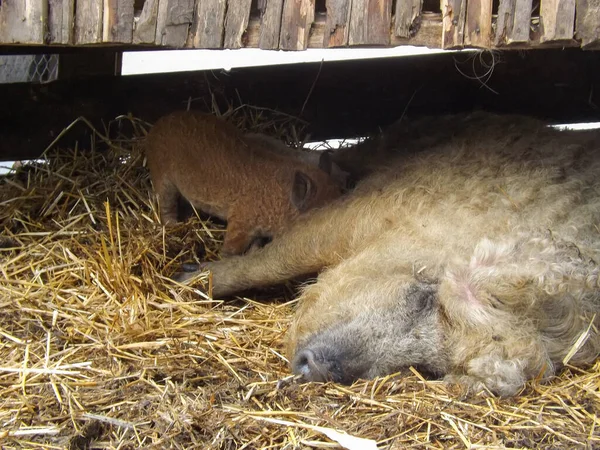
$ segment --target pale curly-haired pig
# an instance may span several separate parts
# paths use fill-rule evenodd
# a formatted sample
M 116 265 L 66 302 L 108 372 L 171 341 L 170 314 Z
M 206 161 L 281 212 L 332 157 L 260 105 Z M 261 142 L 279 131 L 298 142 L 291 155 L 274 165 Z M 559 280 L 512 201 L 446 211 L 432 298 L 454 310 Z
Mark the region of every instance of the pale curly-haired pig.
M 215 298 L 253 287 L 277 283 L 299 275 L 321 271 L 316 282 L 304 288 L 287 340 L 292 370 L 308 380 L 350 383 L 359 378 L 382 376 L 411 366 L 433 375 L 462 383 L 473 392 L 486 389 L 503 396 L 518 393 L 528 379 L 549 379 L 567 358 L 572 365 L 589 363 L 599 356 L 600 346 L 600 131 L 556 131 L 531 118 L 477 114 L 443 120 L 445 138 L 429 148 L 413 145 L 415 151 L 402 153 L 403 142 L 397 142 L 398 158 L 362 181 L 350 195 L 300 219 L 277 240 L 254 253 L 205 264 L 213 276 Z M 420 135 L 435 134 L 437 130 L 428 128 Z
M 177 221 L 177 208 L 180 195 L 199 210 L 227 221 L 227 227 L 221 254 L 228 255 L 242 253 L 259 240 L 271 238 L 300 214 L 312 208 L 323 205 L 341 195 L 341 186 L 325 171 L 290 155 L 277 153 L 266 140 L 247 137 L 234 126 L 212 115 L 191 111 L 173 113 L 158 120 L 147 136 L 145 146 L 148 167 L 153 185 L 158 197 L 162 222 L 168 225 Z

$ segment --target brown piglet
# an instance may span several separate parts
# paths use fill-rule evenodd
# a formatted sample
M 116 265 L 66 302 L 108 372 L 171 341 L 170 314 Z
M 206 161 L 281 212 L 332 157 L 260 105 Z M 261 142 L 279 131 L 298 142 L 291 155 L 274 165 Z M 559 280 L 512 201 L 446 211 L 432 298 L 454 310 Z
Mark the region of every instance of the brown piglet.
M 191 111 L 173 113 L 158 120 L 147 136 L 145 147 L 148 169 L 159 201 L 161 220 L 166 225 L 177 222 L 177 199 L 181 196 L 201 211 L 227 221 L 226 234 L 221 252 L 225 255 L 241 254 L 259 240 L 271 238 L 302 212 L 325 204 L 341 194 L 341 187 L 325 171 L 290 156 L 269 151 L 268 144 L 248 138 L 234 126 L 212 115 Z

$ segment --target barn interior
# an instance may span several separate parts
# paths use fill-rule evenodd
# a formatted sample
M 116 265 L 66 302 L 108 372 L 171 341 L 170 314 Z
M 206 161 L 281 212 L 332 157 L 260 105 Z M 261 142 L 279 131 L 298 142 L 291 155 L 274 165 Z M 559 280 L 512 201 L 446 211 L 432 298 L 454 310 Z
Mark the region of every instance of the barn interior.
M 182 286 L 169 278 L 182 262 L 218 259 L 224 224 L 198 214 L 172 229 L 162 228 L 144 161 L 143 140 L 154 121 L 175 110 L 195 109 L 223 116 L 242 129 L 267 133 L 296 146 L 311 141 L 375 136 L 403 116 L 415 118 L 481 110 L 535 116 L 554 124 L 600 122 L 600 7 L 592 1 L 427 1 L 355 0 L 249 1 L 37 1 L 25 11 L 8 2 L 0 2 L 0 62 L 17 55 L 56 55 L 58 71 L 48 82 L 48 71 L 27 69 L 30 81 L 0 84 L 0 161 L 37 160 L 16 164 L 8 175 L 0 176 L 0 399 L 0 446 L 8 448 L 349 448 L 595 448 L 600 446 L 600 362 L 586 368 L 566 366 L 559 377 L 546 384 L 532 380 L 518 397 L 468 396 L 457 387 L 422 375 L 416 369 L 347 386 L 330 383 L 303 384 L 291 376 L 282 343 L 296 304 L 297 282 L 228 299 L 211 299 L 208 272 L 193 286 Z M 468 50 L 427 55 L 123 76 L 121 72 L 122 53 L 128 51 L 256 48 L 300 52 L 308 48 L 352 47 L 366 48 L 404 45 Z

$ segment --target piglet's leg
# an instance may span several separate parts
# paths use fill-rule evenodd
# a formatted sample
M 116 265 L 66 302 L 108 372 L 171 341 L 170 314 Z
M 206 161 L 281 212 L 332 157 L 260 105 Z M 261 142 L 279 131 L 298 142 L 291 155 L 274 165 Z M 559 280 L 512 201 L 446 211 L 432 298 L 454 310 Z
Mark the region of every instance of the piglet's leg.
M 223 245 L 221 249 L 221 256 L 227 256 L 238 255 L 244 253 L 250 245 L 252 241 L 252 237 L 248 232 L 247 228 L 244 227 L 244 223 L 236 220 L 232 217 L 229 217 Z
M 178 205 L 177 201 L 180 194 L 174 184 L 167 180 L 163 179 L 153 183 L 154 184 L 154 188 L 157 194 L 159 203 L 161 222 L 166 225 L 177 223 L 177 209 Z

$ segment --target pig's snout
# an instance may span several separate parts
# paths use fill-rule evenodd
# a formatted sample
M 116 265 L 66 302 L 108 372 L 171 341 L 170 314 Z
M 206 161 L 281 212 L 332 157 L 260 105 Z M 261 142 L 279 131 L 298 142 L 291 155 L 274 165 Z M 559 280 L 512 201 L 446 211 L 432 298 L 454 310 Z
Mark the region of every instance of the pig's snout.
M 306 349 L 299 352 L 293 360 L 293 372 L 298 375 L 302 375 L 306 381 L 310 381 L 325 382 L 331 380 L 330 370 L 330 366 L 321 353 L 318 354 L 314 351 L 310 349 Z
M 364 365 L 359 359 L 354 358 L 343 349 L 332 346 L 317 345 L 306 347 L 299 351 L 294 358 L 292 362 L 292 370 L 296 375 L 301 375 L 304 380 L 308 382 L 334 382 L 347 385 L 351 384 L 356 380 L 364 376 Z

